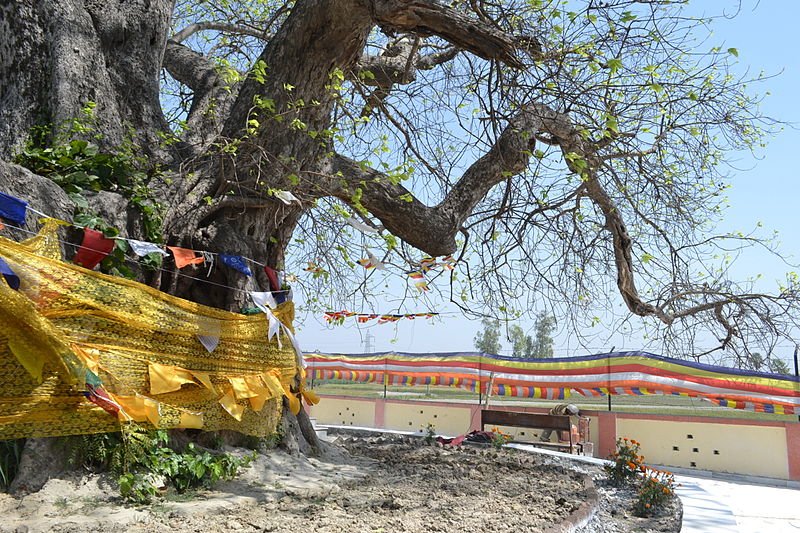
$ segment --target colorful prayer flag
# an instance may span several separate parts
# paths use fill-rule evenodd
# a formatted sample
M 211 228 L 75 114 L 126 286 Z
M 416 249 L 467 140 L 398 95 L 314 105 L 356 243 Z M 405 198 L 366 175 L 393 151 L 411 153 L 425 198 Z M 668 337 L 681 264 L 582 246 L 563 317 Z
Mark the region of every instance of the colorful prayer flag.
M 385 270 L 385 265 L 379 260 L 367 249 L 367 254 L 368 258 L 364 259 L 359 259 L 358 262 L 360 265 L 367 269 L 375 268 L 381 270 Z
M 4 193 L 0 192 L 0 217 L 7 219 L 19 225 L 24 225 L 26 216 L 27 206 L 27 202 Z
M 151 253 L 156 253 L 166 257 L 169 254 L 159 246 L 153 243 L 131 239 L 127 239 L 133 253 L 140 257 L 143 257 Z
M 253 275 L 251 270 L 246 263 L 244 258 L 240 256 L 224 254 L 220 254 L 220 258 L 223 264 L 238 271 L 247 276 L 251 276 Z
M 115 241 L 104 236 L 102 232 L 88 228 L 84 228 L 84 234 L 82 243 L 73 259 L 73 262 L 90 270 L 94 269 L 113 249 L 115 245 Z
M 7 263 L 0 257 L 0 273 L 6 281 L 11 289 L 18 290 L 20 286 L 20 279 Z
M 172 253 L 174 258 L 175 264 L 178 269 L 181 269 L 189 265 L 196 265 L 204 263 L 204 258 L 197 256 L 194 250 L 171 246 L 166 246 Z

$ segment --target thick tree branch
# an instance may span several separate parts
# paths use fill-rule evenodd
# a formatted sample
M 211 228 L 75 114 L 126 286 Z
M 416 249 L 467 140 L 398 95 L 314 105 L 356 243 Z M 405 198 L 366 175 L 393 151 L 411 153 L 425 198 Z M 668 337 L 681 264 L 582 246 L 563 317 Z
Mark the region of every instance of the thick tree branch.
M 432 207 L 425 206 L 399 183 L 394 183 L 386 176 L 372 169 L 365 169 L 357 163 L 339 155 L 334 160 L 334 173 L 340 172 L 343 177 L 340 183 L 333 182 L 333 195 L 351 204 L 354 197 L 358 197 L 365 208 L 382 221 L 387 229 L 410 244 L 434 256 L 452 254 L 455 250 L 455 237 L 478 202 L 482 200 L 492 187 L 521 172 L 527 167 L 535 141 L 534 132 L 544 128 L 546 122 L 555 120 L 557 116 L 544 106 L 534 105 L 513 117 L 496 142 L 488 152 L 471 165 L 439 205 Z
M 211 88 L 220 83 L 219 77 L 215 64 L 201 54 L 192 50 L 178 41 L 171 40 L 167 41 L 163 63 L 164 67 L 173 78 L 192 89 L 196 94 L 208 92 Z
M 235 92 L 228 88 L 219 74 L 216 65 L 202 55 L 177 42 L 169 40 L 166 47 L 163 65 L 172 77 L 193 90 L 192 104 L 187 117 L 187 126 L 184 141 L 198 151 L 221 131 L 223 118 Z
M 462 13 L 432 0 L 372 0 L 373 20 L 387 32 L 408 32 L 421 36 L 438 35 L 454 45 L 485 59 L 494 59 L 499 60 L 515 68 L 523 68 L 523 64 L 516 55 L 517 46 L 513 38 L 506 34 L 490 23 L 473 19 Z

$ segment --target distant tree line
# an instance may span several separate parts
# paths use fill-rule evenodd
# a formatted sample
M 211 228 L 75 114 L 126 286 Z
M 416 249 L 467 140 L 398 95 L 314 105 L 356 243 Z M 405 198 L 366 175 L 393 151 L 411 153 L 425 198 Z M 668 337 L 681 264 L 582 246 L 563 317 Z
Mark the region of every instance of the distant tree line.
M 554 341 L 552 336 L 557 324 L 555 317 L 545 311 L 541 311 L 536 316 L 533 329 L 533 335 L 528 335 L 519 324 L 512 324 L 507 327 L 507 340 L 511 346 L 511 353 L 512 357 L 537 358 L 552 358 Z M 500 354 L 502 350 L 501 335 L 501 325 L 499 320 L 486 318 L 482 320 L 483 329 L 476 334 L 474 341 L 475 349 L 481 352 L 495 354 Z

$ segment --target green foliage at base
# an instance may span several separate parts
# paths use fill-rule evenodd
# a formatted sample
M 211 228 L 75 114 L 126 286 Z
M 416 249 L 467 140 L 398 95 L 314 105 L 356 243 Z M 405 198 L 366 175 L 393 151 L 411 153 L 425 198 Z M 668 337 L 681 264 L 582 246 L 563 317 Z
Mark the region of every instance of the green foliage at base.
M 114 433 L 73 437 L 68 440 L 69 459 L 72 464 L 110 471 L 118 476 L 120 495 L 126 500 L 133 503 L 147 503 L 169 487 L 180 494 L 196 487 L 209 487 L 218 481 L 232 478 L 252 461 L 256 454 L 239 457 L 223 453 L 212 453 L 189 442 L 184 451 L 178 452 L 167 446 L 169 440 L 166 430 L 151 431 L 131 424 L 123 427 L 121 433 Z
M 666 503 L 673 495 L 676 486 L 673 473 L 666 471 L 653 469 L 646 466 L 638 492 L 637 498 L 634 508 L 634 514 L 641 517 L 645 517 L 649 516 Z

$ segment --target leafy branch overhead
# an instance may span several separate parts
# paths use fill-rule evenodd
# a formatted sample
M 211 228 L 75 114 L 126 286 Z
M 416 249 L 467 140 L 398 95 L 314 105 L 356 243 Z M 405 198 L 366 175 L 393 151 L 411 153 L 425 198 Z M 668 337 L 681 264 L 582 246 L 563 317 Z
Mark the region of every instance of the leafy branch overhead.
M 296 272 L 312 262 L 331 275 L 305 279 L 305 293 L 311 306 L 366 310 L 388 301 L 380 277 L 351 268 L 366 249 L 383 249 L 380 260 L 400 271 L 411 271 L 421 255 L 456 257 L 459 268 L 431 284 L 447 299 L 471 313 L 499 312 L 511 321 L 543 302 L 558 315 L 559 325 L 585 337 L 601 322 L 625 326 L 629 315 L 652 317 L 650 334 L 667 348 L 721 353 L 738 364 L 752 366 L 751 352 L 769 353 L 798 326 L 798 278 L 793 274 L 771 293 L 759 282 L 729 280 L 730 258 L 750 246 L 772 250 L 772 243 L 755 235 L 717 235 L 712 232 L 725 206 L 729 153 L 760 146 L 776 124 L 760 114 L 752 79 L 735 75 L 736 47 L 706 47 L 709 23 L 693 19 L 682 3 L 653 0 L 561 3 L 554 0 L 442 3 L 431 0 L 324 0 L 225 2 L 153 0 L 145 4 L 127 3 L 116 11 L 97 2 L 75 8 L 86 16 L 70 18 L 81 29 L 80 60 L 56 54 L 42 61 L 40 51 L 65 40 L 56 23 L 73 13 L 34 14 L 21 4 L 13 6 L 10 20 L 42 22 L 39 34 L 20 24 L 11 34 L 18 64 L 41 64 L 37 71 L 10 68 L 3 73 L 8 95 L 0 112 L 0 136 L 6 157 L 19 150 L 30 127 L 77 117 L 87 101 L 94 101 L 97 129 L 91 136 L 101 154 L 117 154 L 122 145 L 133 146 L 153 198 L 163 209 L 163 243 L 212 250 L 221 249 Z M 208 291 L 192 280 L 160 275 L 148 283 L 199 302 L 234 309 L 244 306 L 243 293 Z M 245 290 L 245 281 L 213 272 L 207 280 Z M 282 203 L 275 191 L 289 191 L 298 201 Z M 418 297 L 415 291 L 401 296 L 399 307 Z M 380 233 L 358 231 L 351 219 Z

